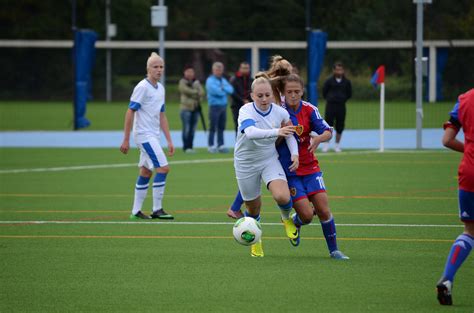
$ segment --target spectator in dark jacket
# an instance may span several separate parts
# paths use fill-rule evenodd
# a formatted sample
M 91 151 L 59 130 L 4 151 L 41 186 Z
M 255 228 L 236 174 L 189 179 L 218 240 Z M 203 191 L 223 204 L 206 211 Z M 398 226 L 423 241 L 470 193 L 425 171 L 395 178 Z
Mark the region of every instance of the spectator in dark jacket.
M 333 64 L 333 75 L 326 80 L 323 86 L 323 96 L 326 100 L 325 119 L 328 124 L 332 127 L 335 127 L 336 133 L 336 137 L 335 152 L 341 152 L 340 143 L 345 124 L 346 108 L 346 102 L 352 95 L 352 88 L 350 80 L 345 77 L 343 64 L 340 61 Z M 323 145 L 323 152 L 327 152 L 329 149 L 329 141 Z
M 238 114 L 241 107 L 246 103 L 252 101 L 250 97 L 251 85 L 253 80 L 250 75 L 250 67 L 249 63 L 244 61 L 240 63 L 239 69 L 235 74 L 230 80 L 230 82 L 234 89 L 234 93 L 232 95 L 232 101 L 231 108 L 235 127 L 235 131 L 237 134 L 238 118 Z

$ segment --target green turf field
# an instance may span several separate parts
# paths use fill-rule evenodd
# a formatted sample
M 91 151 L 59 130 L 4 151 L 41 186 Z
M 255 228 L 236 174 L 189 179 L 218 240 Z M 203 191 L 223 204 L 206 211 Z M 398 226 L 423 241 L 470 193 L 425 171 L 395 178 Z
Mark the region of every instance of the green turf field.
M 9 130 L 72 130 L 72 103 L 64 102 L 37 102 L 3 101 L 0 105 L 0 131 Z M 88 130 L 118 130 L 123 128 L 124 116 L 127 105 L 127 101 L 110 103 L 100 102 L 92 102 L 88 104 L 87 116 L 92 123 Z M 377 101 L 371 102 L 349 101 L 347 107 L 347 113 L 346 128 L 351 129 L 371 129 L 379 127 L 379 105 Z M 415 104 L 411 102 L 387 102 L 386 107 L 385 128 L 415 128 Z M 424 113 L 423 128 L 440 128 L 448 116 L 448 112 L 453 108 L 453 103 L 448 102 L 424 103 Z M 166 108 L 171 129 L 181 129 L 181 121 L 179 115 L 179 104 L 175 102 L 168 102 Z M 233 129 L 233 121 L 229 108 L 227 122 L 227 129 Z M 207 115 L 207 104 L 203 103 L 203 109 L 207 124 L 209 126 Z M 320 106 L 321 112 L 324 117 L 324 102 Z M 199 121 L 199 130 L 202 125 Z
M 397 152 L 380 153 L 360 151 L 326 154 L 320 157 L 330 198 L 330 202 L 338 227 L 339 247 L 352 259 L 346 262 L 330 260 L 318 222 L 303 228 L 301 245 L 295 248 L 290 245 L 279 222 L 279 212 L 264 190 L 263 224 L 264 258 L 251 258 L 248 247 L 238 245 L 231 236 L 232 227 L 225 213 L 236 191 L 231 155 L 209 155 L 202 150 L 193 157 L 179 153 L 171 159 L 171 172 L 168 177 L 164 207 L 177 218 L 173 221 L 134 223 L 128 220 L 137 170 L 133 164 L 137 159 L 137 150 L 125 157 L 115 149 L 0 149 L 0 246 L 1 252 L 0 285 L 0 312 L 448 312 L 474 312 L 474 267 L 472 254 L 460 270 L 454 283 L 454 307 L 442 307 L 436 302 L 434 286 L 441 273 L 452 242 L 462 230 L 457 217 L 456 169 L 461 155 L 447 151 Z M 148 198 L 145 204 L 148 211 L 152 202 Z M 37 223 L 41 221 L 58 221 L 62 223 Z M 92 165 L 104 165 L 97 168 L 86 168 Z

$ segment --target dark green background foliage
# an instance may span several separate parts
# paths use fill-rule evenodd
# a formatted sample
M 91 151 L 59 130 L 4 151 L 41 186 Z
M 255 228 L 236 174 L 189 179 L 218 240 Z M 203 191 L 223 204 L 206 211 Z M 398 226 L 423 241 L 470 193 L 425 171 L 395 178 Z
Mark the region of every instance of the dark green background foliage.
M 216 1 L 208 0 L 196 1 L 176 0 L 167 2 L 170 23 L 166 29 L 166 40 L 305 40 L 305 0 Z M 411 1 L 341 0 L 329 1 L 313 0 L 311 11 L 312 27 L 328 32 L 328 40 L 334 41 L 351 40 L 415 40 L 415 7 Z M 65 49 L 23 49 L 1 48 L 0 53 L 0 66 L 8 77 L 0 90 L 0 99 L 68 99 L 72 96 L 71 52 Z M 1 5 L 7 9 L 0 12 L 0 39 L 71 39 L 71 1 L 4 0 Z M 387 87 L 389 99 L 410 99 L 413 93 L 412 86 L 414 49 L 391 50 L 387 49 L 356 50 L 328 50 L 322 80 L 329 74 L 331 64 L 336 60 L 342 60 L 346 65 L 349 77 L 366 83 L 378 64 L 386 64 L 388 78 Z M 425 6 L 424 36 L 426 40 L 447 39 L 474 39 L 474 2 L 467 0 L 452 1 L 446 0 L 436 0 Z M 150 5 L 156 5 L 158 1 L 144 0 L 112 0 L 112 22 L 117 23 L 118 33 L 114 40 L 157 40 L 157 31 L 150 26 Z M 225 61 L 229 75 L 246 56 L 245 50 L 174 50 L 168 49 L 166 55 L 168 82 L 173 83 L 178 80 L 184 64 L 200 60 L 203 69 L 198 71 L 200 80 L 208 76 L 210 64 L 217 59 Z M 113 50 L 113 83 L 115 99 L 127 99 L 133 84 L 144 75 L 144 61 L 150 50 Z M 448 62 L 445 70 L 443 92 L 446 100 L 450 100 L 474 85 L 474 73 L 465 69 L 474 68 L 474 48 L 454 48 L 449 50 Z M 77 27 L 95 29 L 102 41 L 105 36 L 105 1 L 77 0 Z M 105 51 L 98 49 L 93 76 L 93 93 L 95 98 L 102 99 L 105 93 Z M 304 76 L 306 72 L 306 53 L 302 50 L 272 50 L 269 54 L 280 53 L 296 64 Z M 368 99 L 373 96 L 367 83 L 355 90 L 354 96 L 358 99 Z

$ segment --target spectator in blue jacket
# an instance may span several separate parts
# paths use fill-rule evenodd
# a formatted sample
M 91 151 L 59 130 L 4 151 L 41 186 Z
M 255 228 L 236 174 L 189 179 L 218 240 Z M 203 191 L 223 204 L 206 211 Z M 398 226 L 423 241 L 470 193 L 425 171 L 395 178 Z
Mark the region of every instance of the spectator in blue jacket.
M 224 65 L 220 62 L 215 62 L 212 66 L 212 75 L 207 78 L 206 83 L 207 96 L 209 107 L 209 116 L 210 122 L 208 144 L 208 151 L 211 153 L 215 153 L 219 152 L 227 154 L 228 150 L 224 145 L 224 131 L 226 126 L 227 104 L 227 97 L 233 93 L 234 89 L 224 76 Z M 217 148 L 214 143 L 216 131 L 217 131 Z

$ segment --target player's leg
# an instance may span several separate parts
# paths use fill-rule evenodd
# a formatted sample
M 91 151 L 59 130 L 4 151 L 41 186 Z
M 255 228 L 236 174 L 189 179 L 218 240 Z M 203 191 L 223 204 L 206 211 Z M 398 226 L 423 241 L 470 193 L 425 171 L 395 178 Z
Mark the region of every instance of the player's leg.
M 341 152 L 340 142 L 342 137 L 342 133 L 345 127 L 345 122 L 346 110 L 345 106 L 341 106 L 343 107 L 338 108 L 335 116 L 336 122 L 335 126 L 336 124 L 335 130 L 336 128 L 335 151 L 337 152 Z
M 152 171 L 145 167 L 141 166 L 139 171 L 139 175 L 136 183 L 134 197 L 132 212 L 129 218 L 134 220 L 143 219 L 149 219 L 150 217 L 142 212 L 142 206 L 147 194 L 149 183 L 150 178 L 152 175 Z
M 460 216 L 465 225 L 464 233 L 457 237 L 452 246 L 446 262 L 444 272 L 442 277 L 438 282 L 437 287 L 438 299 L 441 305 L 452 305 L 452 295 L 451 295 L 454 278 L 458 270 L 469 255 L 474 245 L 474 192 L 470 192 L 459 190 L 459 196 Z
M 303 180 L 301 176 L 287 176 L 290 193 L 295 211 L 295 212 L 291 217 L 295 225 L 298 230 L 298 237 L 295 239 L 290 239 L 290 243 L 294 246 L 298 246 L 300 244 L 301 234 L 301 226 L 311 223 L 313 216 L 313 209 L 307 197 L 305 188 L 304 187 Z
M 168 161 L 164 152 L 159 143 L 158 138 L 151 138 L 148 142 L 143 144 L 144 150 L 145 150 L 149 160 L 151 160 L 153 168 L 154 168 L 156 173 L 153 182 L 153 207 L 151 216 L 152 218 L 169 219 L 173 219 L 173 216 L 166 213 L 163 209 L 162 202 L 164 194 L 166 182 L 166 178 L 169 171 Z
M 242 217 L 243 217 L 243 215 L 241 211 L 241 207 L 244 201 L 243 200 L 240 190 L 237 193 L 235 198 L 232 204 L 228 210 L 227 212 L 227 216 L 234 219 L 238 219 Z
M 315 212 L 319 219 L 331 258 L 345 260 L 350 259 L 338 249 L 336 227 L 333 215 L 329 207 L 328 198 L 325 187 L 324 181 L 321 172 L 313 174 L 305 176 L 305 185 L 308 191 L 308 197 L 310 201 L 314 205 Z
M 291 218 L 290 215 L 292 208 L 292 203 L 287 181 L 285 173 L 280 163 L 276 157 L 275 159 L 270 160 L 263 166 L 262 179 L 271 193 L 280 210 L 281 216 L 281 220 L 285 228 L 286 235 L 291 239 L 296 239 L 298 236 L 298 231 Z
M 249 173 L 241 173 L 236 171 L 237 180 L 240 192 L 244 201 L 246 208 L 245 216 L 251 217 L 260 222 L 261 200 L 261 173 L 247 174 Z M 264 257 L 264 255 L 262 243 L 261 239 L 259 242 L 251 246 L 251 256 L 258 257 Z
M 225 106 L 221 108 L 220 107 L 218 126 L 217 140 L 218 144 L 218 151 L 221 153 L 228 153 L 229 149 L 224 145 L 224 133 L 226 125 L 227 115 L 227 107 Z
M 328 124 L 328 125 L 332 127 L 334 126 L 335 114 L 334 109 L 332 105 L 326 104 L 325 111 L 325 120 Z M 322 144 L 322 152 L 328 152 L 329 150 L 330 140 Z
M 209 106 L 209 119 L 210 123 L 209 128 L 208 147 L 208 151 L 211 153 L 216 153 L 217 151 L 216 147 L 214 145 L 215 136 L 217 127 L 218 119 L 218 108 L 215 106 Z

